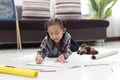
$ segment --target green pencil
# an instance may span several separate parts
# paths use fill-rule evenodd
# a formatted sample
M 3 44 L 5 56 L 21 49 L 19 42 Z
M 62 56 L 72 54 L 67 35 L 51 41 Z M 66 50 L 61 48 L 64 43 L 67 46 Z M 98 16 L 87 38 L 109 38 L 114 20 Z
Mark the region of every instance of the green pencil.
M 45 70 L 43 69 L 38 69 L 33 68 L 33 69 L 30 70 Z

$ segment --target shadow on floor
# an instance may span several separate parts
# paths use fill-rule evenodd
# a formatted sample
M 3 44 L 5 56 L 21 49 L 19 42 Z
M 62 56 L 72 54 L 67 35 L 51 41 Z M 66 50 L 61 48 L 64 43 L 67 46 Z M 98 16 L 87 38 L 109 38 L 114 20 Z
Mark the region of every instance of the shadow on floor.
M 0 44 L 0 49 L 16 49 L 17 48 L 17 44 L 16 43 L 12 43 L 10 44 Z M 39 48 L 40 44 L 41 43 L 23 43 L 22 46 L 22 48 Z M 85 43 L 92 46 L 95 44 L 95 41 L 89 41 L 85 42 L 77 42 L 79 46 L 80 45 L 83 43 Z
M 13 43 L 15 44 L 11 43 L 13 44 L 0 44 L 0 49 L 17 49 L 17 44 Z M 39 48 L 40 43 L 24 43 L 23 45 L 22 43 L 22 48 Z

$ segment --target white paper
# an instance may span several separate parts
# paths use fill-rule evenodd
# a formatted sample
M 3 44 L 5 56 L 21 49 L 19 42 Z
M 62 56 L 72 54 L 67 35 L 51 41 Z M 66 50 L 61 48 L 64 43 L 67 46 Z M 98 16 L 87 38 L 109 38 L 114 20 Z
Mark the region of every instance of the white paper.
M 34 61 L 30 63 L 27 63 L 27 65 L 40 66 L 62 66 L 62 64 L 58 62 L 55 63 L 54 59 L 45 58 L 43 62 L 41 63 L 43 64 L 36 64 L 36 62 Z
M 120 62 L 117 62 L 113 63 L 109 66 L 111 66 L 112 73 L 113 72 L 111 76 L 111 80 L 120 80 Z
M 79 66 L 82 65 L 78 63 L 80 62 L 74 61 L 71 62 L 71 61 L 67 63 L 55 62 L 56 58 L 48 58 L 46 57 L 42 63 L 43 64 L 36 64 L 36 62 L 35 61 L 28 63 L 27 64 L 27 65 L 34 66 L 45 66 L 58 67 L 68 67 L 75 66 Z

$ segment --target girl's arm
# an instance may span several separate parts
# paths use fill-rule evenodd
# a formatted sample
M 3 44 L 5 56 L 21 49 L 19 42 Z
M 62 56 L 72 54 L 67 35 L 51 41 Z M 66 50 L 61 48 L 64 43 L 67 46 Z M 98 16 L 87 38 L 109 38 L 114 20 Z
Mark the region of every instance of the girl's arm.
M 71 39 L 69 39 L 66 43 L 63 48 L 64 48 L 64 52 L 61 54 L 63 54 L 65 59 L 67 59 L 71 54 L 72 53 L 70 49 Z
M 39 48 L 40 54 L 43 59 L 45 58 L 48 53 L 47 54 L 48 50 L 46 46 L 47 37 L 45 37 L 41 43 L 40 47 Z

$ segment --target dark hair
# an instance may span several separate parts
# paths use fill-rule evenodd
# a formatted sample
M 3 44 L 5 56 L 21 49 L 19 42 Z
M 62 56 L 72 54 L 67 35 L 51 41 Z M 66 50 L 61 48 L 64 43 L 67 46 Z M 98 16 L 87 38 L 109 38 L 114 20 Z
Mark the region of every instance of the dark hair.
M 45 30 L 47 30 L 49 26 L 51 26 L 55 24 L 59 25 L 61 28 L 66 28 L 67 26 L 66 27 L 66 22 L 61 19 L 57 18 L 53 18 L 51 19 L 47 22 L 45 24 Z

